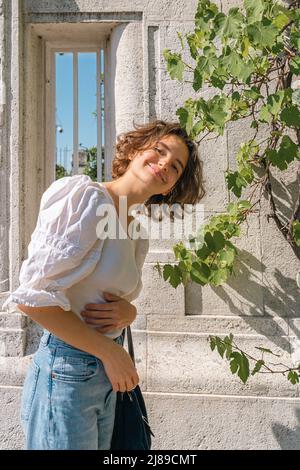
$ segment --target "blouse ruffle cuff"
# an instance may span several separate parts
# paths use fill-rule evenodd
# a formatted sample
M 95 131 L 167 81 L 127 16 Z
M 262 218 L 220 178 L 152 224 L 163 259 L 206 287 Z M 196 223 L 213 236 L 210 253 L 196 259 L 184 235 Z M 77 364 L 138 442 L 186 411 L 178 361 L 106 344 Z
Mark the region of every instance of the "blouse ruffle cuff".
M 56 291 L 35 290 L 31 288 L 21 286 L 8 296 L 1 309 L 11 312 L 17 310 L 17 304 L 22 304 L 31 307 L 58 306 L 67 311 L 71 310 L 71 306 L 69 301 L 64 292 L 60 291 L 54 292 Z

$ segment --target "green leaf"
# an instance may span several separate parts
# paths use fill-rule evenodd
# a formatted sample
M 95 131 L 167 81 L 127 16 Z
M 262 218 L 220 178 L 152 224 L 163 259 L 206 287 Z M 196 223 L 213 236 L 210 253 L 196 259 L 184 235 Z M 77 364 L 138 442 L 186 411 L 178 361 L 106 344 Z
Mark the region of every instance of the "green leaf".
M 237 236 L 239 235 L 240 231 L 240 227 L 237 225 L 232 223 L 228 223 L 227 225 L 226 223 L 226 232 L 228 235 L 228 237 Z M 227 239 L 226 244 L 228 244 L 229 243 Z
M 216 347 L 216 337 L 211 336 L 209 337 L 211 350 L 212 350 L 213 352 Z
M 284 161 L 285 165 L 283 169 L 285 169 L 288 167 L 288 163 L 292 162 L 294 159 L 299 158 L 299 151 L 298 147 L 288 136 L 284 136 L 282 140 L 280 148 L 278 152 L 278 157 L 281 162 Z
M 250 42 L 248 37 L 246 36 L 244 36 L 241 42 L 241 49 L 243 58 L 247 58 L 249 56 Z
M 246 83 L 251 74 L 255 71 L 255 66 L 252 61 L 246 61 L 244 57 L 238 53 L 235 49 L 231 49 L 229 46 L 224 50 L 224 54 L 218 59 L 222 69 L 229 74 L 233 77 Z
M 279 90 L 279 91 L 275 93 L 268 96 L 267 100 L 267 104 L 263 106 L 262 107 L 260 111 L 260 120 L 264 122 L 270 122 L 273 115 L 276 119 L 277 118 L 280 111 L 281 111 L 283 103 L 285 102 L 288 97 L 288 94 L 286 90 Z
M 224 339 L 224 343 L 226 347 L 226 357 L 229 361 L 232 353 L 232 344 L 233 336 L 231 333 L 230 335 L 225 337 Z
M 282 162 L 278 156 L 278 152 L 276 150 L 272 149 L 268 149 L 266 152 L 266 155 L 270 162 L 275 166 L 283 170 L 284 169 L 288 168 L 287 167 L 286 163 L 284 161 Z
M 215 249 L 215 251 L 219 251 L 220 250 L 224 247 L 225 243 L 225 239 L 223 233 L 219 231 L 215 231 L 213 234 Z
M 210 277 L 210 281 L 214 286 L 218 286 L 225 282 L 226 282 L 229 273 L 228 269 L 224 268 L 220 268 L 213 270 L 211 275 Z
M 182 36 L 181 32 L 177 31 L 177 34 L 180 41 L 181 47 L 183 49 L 184 49 L 184 45 Z
M 300 221 L 298 220 L 295 221 L 294 220 L 292 225 L 293 231 L 293 236 L 298 247 L 299 245 L 300 247 Z
M 165 264 L 167 265 L 164 265 L 163 273 L 163 277 L 166 282 L 169 279 L 170 284 L 175 288 L 181 283 L 181 274 L 179 269 L 177 265 L 173 266 L 169 264 Z
M 252 375 L 254 375 L 259 372 L 261 368 L 265 363 L 265 361 L 263 360 L 258 360 L 256 363 L 254 368 L 251 374 Z
M 231 37 L 236 38 L 239 34 L 242 28 L 244 21 L 244 17 L 241 12 L 240 12 L 238 7 L 234 7 L 229 9 L 228 13 L 224 20 L 222 29 L 221 29 L 220 33 L 221 33 L 223 37 Z
M 267 123 L 271 122 L 272 118 L 272 114 L 269 112 L 268 107 L 269 106 L 265 105 L 261 107 L 259 115 L 259 119 L 261 122 L 265 122 Z
M 292 103 L 298 106 L 299 108 L 300 106 L 300 89 L 298 88 L 294 90 L 293 89 L 292 98 Z
M 236 203 L 232 202 L 227 205 L 227 211 L 228 211 L 230 215 L 235 216 L 236 216 L 238 212 L 238 208 Z
M 204 235 L 204 239 L 207 245 L 210 250 L 216 252 L 222 249 L 225 245 L 225 239 L 223 234 L 219 231 L 215 231 L 212 233 L 208 232 Z
M 177 259 L 187 261 L 190 259 L 190 251 L 185 245 L 182 240 L 175 245 L 173 246 L 173 250 L 175 255 Z
M 249 362 L 246 356 L 242 353 L 237 352 L 233 352 L 231 355 L 230 367 L 231 371 L 233 374 L 237 372 L 238 375 L 241 380 L 245 383 L 249 377 Z
M 232 51 L 222 58 L 221 62 L 223 67 L 225 67 L 226 71 L 235 77 L 238 77 L 240 71 L 243 64 L 243 60 L 241 56 L 234 50 L 230 50 Z
M 224 249 L 219 252 L 219 258 L 221 267 L 225 267 L 229 265 L 232 265 L 233 262 L 235 257 L 235 251 L 229 248 Z
M 249 24 L 254 23 L 261 20 L 263 16 L 264 10 L 264 4 L 263 0 L 244 0 L 244 6 L 246 10 L 246 15 L 247 23 Z
M 263 22 L 258 22 L 248 25 L 246 29 L 248 34 L 249 39 L 252 44 L 262 49 L 266 47 L 270 48 L 274 45 L 275 40 L 279 33 L 277 28 L 272 24 L 270 20 L 265 19 L 261 21 Z
M 196 31 L 195 33 L 187 34 L 186 38 L 190 51 L 190 53 L 193 59 L 196 60 L 198 56 L 198 48 L 202 47 L 201 42 L 200 44 L 197 40 L 197 36 Z
M 239 210 L 244 209 L 249 209 L 251 206 L 251 202 L 247 200 L 241 200 L 237 202 L 237 206 Z
M 163 277 L 165 281 L 171 276 L 173 271 L 173 267 L 169 264 L 166 264 L 165 266 L 164 264 Z
M 289 105 L 291 106 L 288 106 L 282 111 L 280 116 L 282 121 L 286 123 L 287 126 L 292 127 L 300 127 L 300 111 L 298 107 L 294 105 Z
M 222 34 L 223 29 L 225 21 L 226 21 L 226 16 L 223 12 L 219 12 L 215 17 L 213 22 L 214 26 L 214 30 L 216 33 L 216 34 L 221 36 Z
M 281 90 L 276 93 L 269 95 L 267 101 L 268 105 L 268 109 L 271 114 L 276 117 L 279 113 L 282 107 L 282 105 L 284 101 L 285 95 L 285 90 Z
M 185 128 L 188 120 L 189 114 L 188 110 L 186 108 L 180 107 L 182 108 L 177 109 L 176 114 L 179 118 L 181 126 Z
M 245 178 L 241 176 L 239 172 L 232 172 L 226 171 L 225 174 L 225 178 L 227 182 L 228 189 L 234 193 L 237 197 L 241 197 L 242 192 L 243 188 L 247 187 L 248 184 Z
M 272 24 L 274 24 L 276 28 L 277 28 L 280 30 L 289 23 L 290 19 L 285 13 L 281 12 L 272 20 Z
M 222 340 L 218 337 L 216 337 L 216 344 L 218 352 L 223 359 L 224 354 L 226 350 L 226 346 Z
M 299 376 L 297 372 L 293 371 L 289 371 L 288 376 L 289 377 L 287 377 L 290 382 L 294 385 L 297 383 L 299 383 Z
M 215 68 L 217 65 L 217 59 L 213 53 L 212 55 L 208 53 L 208 56 L 203 55 L 197 58 L 197 64 L 194 71 L 194 76 L 193 87 L 195 91 L 197 91 L 202 87 L 204 80 L 210 76 L 213 72 Z M 208 48 L 209 50 L 210 52 L 210 48 Z
M 155 268 L 158 272 L 159 276 L 162 276 L 162 272 L 161 267 L 158 261 L 154 266 L 154 270 Z
M 202 88 L 204 82 L 204 78 L 203 73 L 201 73 L 196 67 L 194 71 L 193 87 L 194 91 L 197 91 Z
M 169 49 L 164 49 L 163 51 L 163 55 L 166 61 L 167 65 L 167 69 L 172 79 L 176 79 L 182 83 L 183 79 L 184 65 L 182 61 L 181 54 L 177 53 L 171 53 Z
M 206 24 L 217 15 L 219 11 L 217 6 L 215 3 L 211 2 L 208 0 L 200 0 L 198 3 L 196 12 L 195 17 L 195 23 L 199 20 L 203 20 Z
M 255 59 L 254 59 L 256 71 L 257 74 L 262 76 L 266 75 L 270 64 L 269 63 L 268 57 L 266 56 L 261 55 L 259 58 L 259 56 Z M 257 53 L 258 55 L 258 50 Z M 257 47 L 258 49 L 258 46 Z
M 280 357 L 280 355 L 274 353 L 269 349 L 261 347 L 256 347 L 255 345 L 255 348 L 265 353 L 269 353 L 275 356 Z
M 289 63 L 291 71 L 292 72 L 297 75 L 299 75 L 300 73 L 300 57 L 298 56 L 296 56 L 292 59 L 291 59 L 290 63 Z
M 251 123 L 250 127 L 252 128 L 256 128 L 254 129 L 258 128 L 259 125 L 257 121 L 253 120 Z
M 262 96 L 259 90 L 256 86 L 254 86 L 249 89 L 245 89 L 243 92 L 243 93 L 245 97 L 254 101 L 256 101 L 260 98 L 262 97 Z
M 293 142 L 289 136 L 285 135 L 282 138 L 279 150 L 277 151 L 272 149 L 267 151 L 266 154 L 272 164 L 282 170 L 288 169 L 288 164 L 292 162 L 294 159 L 299 158 L 299 150 L 297 145 Z
M 191 280 L 201 285 L 204 285 L 208 283 L 210 278 L 210 270 L 208 266 L 204 263 L 196 261 L 192 263 L 192 267 L 190 272 L 191 278 Z
M 185 105 L 185 107 L 178 108 L 176 112 L 176 114 L 179 118 L 180 123 L 182 127 L 186 130 L 187 133 L 191 138 L 192 134 L 193 124 L 195 112 L 193 108 L 193 103 L 189 102 L 191 101 L 186 100 Z
M 203 246 L 195 252 L 200 259 L 204 260 L 210 255 L 212 251 L 207 245 L 208 244 L 203 244 Z
M 299 51 L 300 51 L 300 40 L 298 28 L 295 30 L 292 29 L 290 35 L 290 41 L 292 46 Z
M 214 124 L 216 129 L 222 134 L 223 134 L 225 122 L 230 119 L 229 104 L 229 100 L 225 97 L 214 96 L 209 102 L 209 112 L 207 118 Z
M 210 77 L 210 80 L 213 87 L 218 88 L 222 90 L 223 90 L 224 87 L 227 81 L 221 78 L 215 73 Z

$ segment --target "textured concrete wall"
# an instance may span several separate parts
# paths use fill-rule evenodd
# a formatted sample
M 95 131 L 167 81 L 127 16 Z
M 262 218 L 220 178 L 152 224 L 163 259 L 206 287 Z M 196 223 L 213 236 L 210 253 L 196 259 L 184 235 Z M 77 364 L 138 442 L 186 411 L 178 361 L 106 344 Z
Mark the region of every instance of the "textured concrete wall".
M 207 335 L 233 333 L 241 346 L 251 353 L 258 346 L 264 345 L 281 354 L 283 362 L 290 364 L 299 359 L 299 291 L 294 280 L 299 264 L 288 245 L 279 234 L 272 219 L 267 222 L 268 204 L 263 199 L 260 216 L 253 215 L 238 242 L 240 253 L 236 274 L 224 285 L 215 288 L 193 284 L 175 289 L 160 279 L 153 267 L 157 261 L 164 263 L 174 261 L 171 242 L 152 240 L 143 273 L 144 289 L 137 302 L 138 313 L 133 332 L 138 370 L 149 411 L 149 418 L 154 432 L 153 449 L 300 449 L 299 409 L 300 405 L 299 388 L 277 375 L 257 375 L 244 385 L 230 373 L 220 357 L 210 351 Z M 0 304 L 17 284 L 20 264 L 26 255 L 26 247 L 37 216 L 39 199 L 48 177 L 44 159 L 42 105 L 43 77 L 43 28 L 61 22 L 82 24 L 112 22 L 111 33 L 107 39 L 106 92 L 107 157 L 112 156 L 116 134 L 131 128 L 133 120 L 141 122 L 157 118 L 176 119 L 175 111 L 187 97 L 196 96 L 190 86 L 170 80 L 161 52 L 166 46 L 174 51 L 180 49 L 177 31 L 184 33 L 192 30 L 197 0 L 116 0 L 67 0 L 13 0 L 0 5 L 0 76 L 3 80 L 0 108 L 0 229 L 2 237 L 0 243 Z M 21 314 L 0 313 L 0 406 L 3 411 L 0 427 L 0 449 L 22 449 L 23 439 L 18 416 L 21 388 L 28 365 L 37 346 L 41 329 Z M 240 142 L 249 138 L 249 131 L 244 121 L 230 124 L 222 137 L 203 140 L 200 150 L 204 165 L 207 193 L 204 200 L 206 217 L 223 210 L 233 198 L 226 189 L 224 171 L 235 166 L 235 155 Z M 277 200 L 286 216 L 291 209 L 284 206 L 283 182 L 288 185 L 288 196 L 292 202 L 297 195 L 295 164 L 287 172 L 273 175 Z M 230 7 L 242 4 L 241 0 L 223 0 L 215 2 L 226 12 Z M 205 87 L 199 93 L 208 97 L 214 91 Z M 187 50 L 183 59 L 190 60 Z M 39 24 L 39 35 L 33 27 Z

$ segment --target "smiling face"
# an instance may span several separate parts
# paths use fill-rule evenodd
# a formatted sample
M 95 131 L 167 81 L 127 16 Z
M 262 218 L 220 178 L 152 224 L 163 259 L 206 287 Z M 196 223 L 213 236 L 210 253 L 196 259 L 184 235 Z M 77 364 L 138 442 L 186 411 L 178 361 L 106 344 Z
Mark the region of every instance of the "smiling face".
M 189 155 L 188 148 L 181 138 L 175 135 L 170 134 L 159 139 L 156 143 L 152 145 L 150 149 L 145 150 L 138 153 L 131 163 L 132 169 L 144 180 L 146 180 L 153 190 L 153 194 L 161 194 L 166 195 L 176 184 L 183 172 L 187 163 Z

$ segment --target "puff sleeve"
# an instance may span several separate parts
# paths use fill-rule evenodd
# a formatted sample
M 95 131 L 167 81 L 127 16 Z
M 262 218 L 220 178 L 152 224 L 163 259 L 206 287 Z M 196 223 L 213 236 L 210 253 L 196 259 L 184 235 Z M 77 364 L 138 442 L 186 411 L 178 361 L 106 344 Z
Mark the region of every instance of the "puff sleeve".
M 41 200 L 37 223 L 28 246 L 28 257 L 23 261 L 19 275 L 19 287 L 13 291 L 5 302 L 3 308 L 7 310 L 15 304 L 23 304 L 34 307 L 51 306 L 59 306 L 65 310 L 71 310 L 70 302 L 66 294 L 67 289 L 78 282 L 92 272 L 101 255 L 104 239 L 97 237 L 96 225 L 99 220 L 96 213 L 98 205 L 105 201 L 105 195 L 102 188 L 87 175 L 75 175 L 61 178 L 53 182 L 43 194 Z

